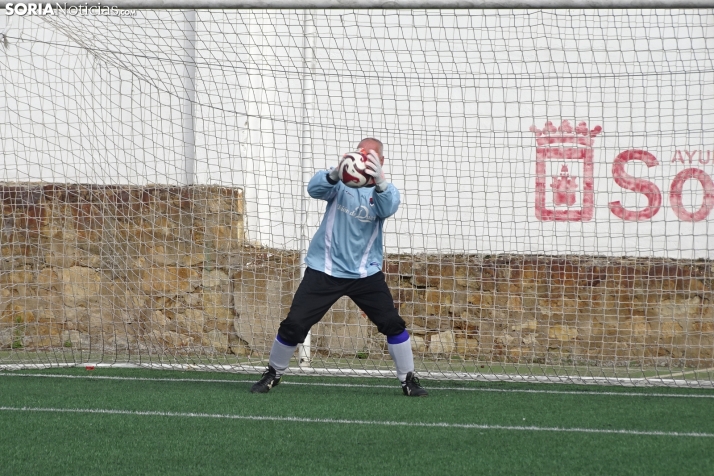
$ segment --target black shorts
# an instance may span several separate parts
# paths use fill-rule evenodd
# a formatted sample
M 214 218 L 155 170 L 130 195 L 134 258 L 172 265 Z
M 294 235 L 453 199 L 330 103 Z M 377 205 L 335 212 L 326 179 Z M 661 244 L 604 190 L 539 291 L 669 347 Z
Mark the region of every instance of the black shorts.
M 407 327 L 394 305 L 393 298 L 386 283 L 384 275 L 381 271 L 371 276 L 354 279 L 333 277 L 308 267 L 294 297 L 287 317 L 281 322 L 278 333 L 282 340 L 292 343 L 303 343 L 311 327 L 320 321 L 333 304 L 340 298 L 345 295 L 352 299 L 374 324 L 381 333 L 390 336 L 401 334 Z

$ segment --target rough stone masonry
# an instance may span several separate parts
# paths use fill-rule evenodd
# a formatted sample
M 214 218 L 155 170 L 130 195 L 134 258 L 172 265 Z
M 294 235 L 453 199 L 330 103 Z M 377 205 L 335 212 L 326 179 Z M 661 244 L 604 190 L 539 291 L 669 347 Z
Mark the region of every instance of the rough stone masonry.
M 268 249 L 244 241 L 244 197 L 241 189 L 210 186 L 116 186 L 41 184 L 1 184 L 2 226 L 0 233 L 0 349 L 5 352 L 72 352 L 78 350 L 98 350 L 106 354 L 155 353 L 167 355 L 266 356 L 281 319 L 285 317 L 300 276 L 299 251 Z M 458 359 L 487 362 L 584 363 L 595 365 L 686 365 L 701 368 L 714 367 L 714 272 L 711 261 L 576 256 L 474 255 L 403 255 L 388 255 L 384 268 L 398 308 L 410 327 L 417 359 Z M 351 302 L 343 298 L 313 330 L 313 351 L 324 356 L 352 358 L 386 354 L 386 341 Z

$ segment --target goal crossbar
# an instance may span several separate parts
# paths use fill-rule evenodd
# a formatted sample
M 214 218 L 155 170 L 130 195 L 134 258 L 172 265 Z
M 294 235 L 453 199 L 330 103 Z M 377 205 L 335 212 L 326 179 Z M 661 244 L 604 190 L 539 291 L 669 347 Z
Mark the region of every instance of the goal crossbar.
M 129 9 L 291 9 L 305 10 L 312 9 L 455 9 L 616 9 L 639 8 L 655 9 L 668 8 L 707 8 L 714 7 L 714 0 L 624 0 L 620 1 L 610 0 L 118 0 L 110 4 L 118 8 Z M 78 0 L 71 0 L 61 3 L 67 6 L 87 6 L 100 5 L 101 2 L 89 2 Z

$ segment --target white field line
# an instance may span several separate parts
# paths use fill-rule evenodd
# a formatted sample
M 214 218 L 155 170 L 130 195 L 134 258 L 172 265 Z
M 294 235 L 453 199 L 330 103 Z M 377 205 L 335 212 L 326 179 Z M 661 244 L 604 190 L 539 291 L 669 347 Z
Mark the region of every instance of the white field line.
M 179 412 L 151 411 L 142 411 L 107 409 L 55 408 L 29 407 L 10 407 L 0 406 L 0 411 L 70 413 L 122 415 L 135 416 L 151 416 L 181 418 L 204 418 L 238 420 L 288 422 L 289 423 L 311 423 L 357 425 L 415 427 L 434 428 L 466 429 L 547 432 L 558 432 L 631 435 L 646 436 L 686 437 L 709 438 L 714 437 L 713 433 L 653 431 L 616 429 L 578 428 L 495 425 L 436 422 L 419 422 L 381 421 L 295 417 L 265 416 Z
M 538 390 L 534 389 L 500 389 L 477 387 L 429 387 L 427 383 L 425 387 L 431 392 L 444 390 L 451 391 L 464 391 L 508 393 L 548 394 L 571 395 L 596 395 L 636 397 L 663 397 L 686 398 L 714 398 L 714 393 L 710 394 L 641 393 L 633 392 L 579 391 Z M 191 378 L 187 379 L 134 377 L 108 376 L 92 376 L 37 374 L 5 373 L 0 371 L 0 377 L 26 377 L 80 379 L 136 381 L 171 382 L 197 382 L 251 384 L 256 380 L 199 379 Z M 396 389 L 399 385 L 378 385 L 308 382 L 298 382 L 282 381 L 279 385 L 295 385 L 350 388 L 373 388 Z
M 703 372 L 710 372 L 714 371 L 714 367 L 710 367 L 712 368 L 701 369 L 697 369 L 683 372 L 674 373 L 667 375 L 667 378 L 685 376 L 685 375 L 702 373 Z

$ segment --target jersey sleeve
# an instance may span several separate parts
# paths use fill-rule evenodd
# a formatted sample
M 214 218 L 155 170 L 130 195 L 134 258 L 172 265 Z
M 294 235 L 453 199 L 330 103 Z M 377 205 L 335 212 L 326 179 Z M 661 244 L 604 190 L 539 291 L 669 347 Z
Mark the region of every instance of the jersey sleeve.
M 332 199 L 337 193 L 340 186 L 343 186 L 341 182 L 333 185 L 327 180 L 328 171 L 323 170 L 316 173 L 312 178 L 308 184 L 307 189 L 309 196 L 316 199 L 320 199 L 328 201 Z
M 388 188 L 383 192 L 379 192 L 375 189 L 372 196 L 375 206 L 375 211 L 377 216 L 384 219 L 389 217 L 396 213 L 400 203 L 400 194 L 398 189 L 391 183 L 389 183 Z

